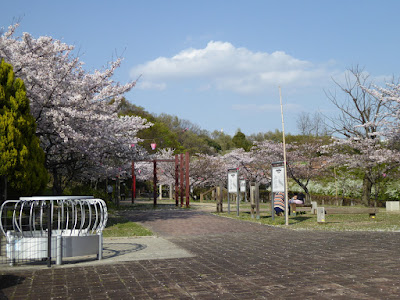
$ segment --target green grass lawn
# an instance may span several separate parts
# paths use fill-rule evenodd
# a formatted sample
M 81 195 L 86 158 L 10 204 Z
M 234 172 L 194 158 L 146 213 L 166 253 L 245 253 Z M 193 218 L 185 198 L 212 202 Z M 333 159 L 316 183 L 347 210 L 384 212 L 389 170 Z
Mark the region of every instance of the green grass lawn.
M 129 221 L 128 219 L 115 213 L 111 213 L 108 218 L 107 225 L 103 232 L 103 237 L 125 237 L 146 236 L 150 236 L 154 234 L 151 231 L 140 225 L 134 222 Z
M 297 214 L 297 216 L 289 216 L 289 226 L 285 225 L 285 216 L 276 216 L 273 221 L 269 212 L 262 212 L 260 215 L 260 219 L 252 218 L 250 212 L 240 212 L 239 217 L 236 216 L 236 210 L 231 209 L 231 213 L 229 215 L 227 212 L 221 213 L 219 215 L 232 218 L 255 222 L 263 224 L 281 227 L 285 227 L 296 230 L 318 230 L 341 231 L 400 231 L 400 213 L 386 213 L 383 209 L 379 210 L 374 219 L 370 218 L 369 214 L 365 213 L 326 214 L 325 218 L 325 223 L 321 224 L 317 223 L 317 216 L 310 213 L 301 214 Z

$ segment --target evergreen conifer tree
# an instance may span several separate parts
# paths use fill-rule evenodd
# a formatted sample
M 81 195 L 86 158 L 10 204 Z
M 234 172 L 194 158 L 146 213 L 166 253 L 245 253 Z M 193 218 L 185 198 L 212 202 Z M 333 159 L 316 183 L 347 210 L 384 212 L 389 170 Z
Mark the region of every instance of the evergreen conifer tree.
M 10 193 L 14 196 L 28 196 L 38 192 L 44 188 L 48 180 L 48 175 L 44 165 L 44 153 L 39 144 L 39 140 L 35 133 L 36 131 L 36 124 L 34 119 L 30 112 L 30 105 L 26 93 L 24 82 L 19 78 L 15 78 L 12 66 L 2 59 L 0 65 L 0 176 L 3 189 L 0 197 L 4 199 L 7 195 L 7 181 Z

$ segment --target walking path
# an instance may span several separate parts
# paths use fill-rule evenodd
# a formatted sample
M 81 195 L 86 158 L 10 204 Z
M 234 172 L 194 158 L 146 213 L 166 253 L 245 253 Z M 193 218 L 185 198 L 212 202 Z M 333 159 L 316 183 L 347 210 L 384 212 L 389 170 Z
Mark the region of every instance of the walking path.
M 0 299 L 194 299 L 398 299 L 400 295 L 400 234 L 383 232 L 333 232 L 295 231 L 214 216 L 204 212 L 189 210 L 157 210 L 153 211 L 133 211 L 127 212 L 129 218 L 151 229 L 159 237 L 121 240 L 108 240 L 104 260 L 100 262 L 90 262 L 45 268 L 21 269 L 17 267 L 0 271 Z M 120 247 L 114 254 L 107 256 L 107 251 L 112 251 L 112 247 Z M 169 252 L 172 256 L 162 256 L 162 252 Z M 147 250 L 150 254 L 141 254 Z

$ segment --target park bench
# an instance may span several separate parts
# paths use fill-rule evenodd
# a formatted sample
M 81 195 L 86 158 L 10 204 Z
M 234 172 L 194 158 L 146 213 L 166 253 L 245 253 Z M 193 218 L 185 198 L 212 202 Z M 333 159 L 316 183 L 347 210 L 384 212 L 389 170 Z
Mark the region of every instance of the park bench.
M 370 218 L 375 218 L 378 211 L 378 209 L 376 208 L 356 208 L 330 207 L 326 207 L 325 210 L 326 214 L 368 214 Z
M 302 214 L 309 210 L 307 209 L 302 209 L 305 208 L 310 208 L 311 211 L 312 205 L 310 204 L 302 204 L 290 203 L 289 205 L 289 209 L 290 215 L 295 216 L 297 212 L 301 214 Z M 298 208 L 302 208 L 299 212 Z
M 348 208 L 342 207 L 326 207 L 325 210 L 325 214 L 329 215 L 330 214 L 368 214 L 371 218 L 375 218 L 378 210 L 375 208 L 360 208 L 346 207 Z M 304 212 L 309 210 L 307 209 L 308 210 L 302 209 L 299 211 L 298 207 L 299 208 L 308 208 L 312 209 L 312 205 L 310 204 L 299 204 L 291 203 L 290 206 L 290 215 L 295 216 L 296 216 L 296 213 L 306 213 Z M 314 213 L 316 214 L 316 210 Z

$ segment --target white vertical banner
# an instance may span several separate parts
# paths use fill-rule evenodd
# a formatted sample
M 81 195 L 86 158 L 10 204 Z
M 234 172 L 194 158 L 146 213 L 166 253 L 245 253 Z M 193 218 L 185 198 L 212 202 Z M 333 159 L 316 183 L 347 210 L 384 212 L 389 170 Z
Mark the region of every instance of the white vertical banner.
M 238 188 L 237 183 L 238 185 L 238 175 L 236 169 L 235 172 L 229 172 L 228 175 L 228 192 L 231 193 L 237 193 Z
M 241 193 L 245 193 L 246 191 L 246 180 L 240 180 L 240 191 Z
M 283 166 L 278 166 L 280 167 L 272 167 L 272 191 L 273 193 L 280 192 L 285 192 L 285 177 L 284 175 L 285 171 Z

